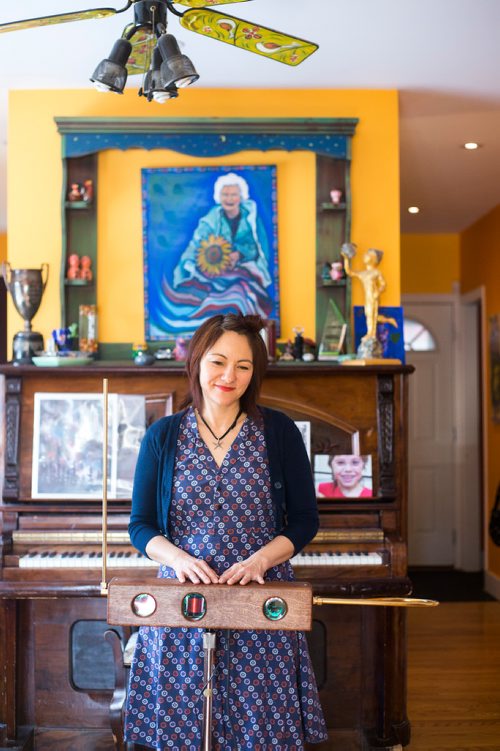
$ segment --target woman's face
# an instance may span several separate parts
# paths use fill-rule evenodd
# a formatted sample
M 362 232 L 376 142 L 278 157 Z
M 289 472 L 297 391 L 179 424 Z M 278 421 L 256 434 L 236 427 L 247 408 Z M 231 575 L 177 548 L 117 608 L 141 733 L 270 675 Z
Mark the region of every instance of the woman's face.
M 253 359 L 251 347 L 246 336 L 229 331 L 224 333 L 207 351 L 200 360 L 199 380 L 204 402 L 207 406 L 228 407 L 239 402 L 240 398 L 245 392 L 251 380 L 253 372 Z
M 339 486 L 349 489 L 354 488 L 360 481 L 362 477 L 364 462 L 362 457 L 355 455 L 336 455 L 332 461 L 332 468 L 333 478 Z

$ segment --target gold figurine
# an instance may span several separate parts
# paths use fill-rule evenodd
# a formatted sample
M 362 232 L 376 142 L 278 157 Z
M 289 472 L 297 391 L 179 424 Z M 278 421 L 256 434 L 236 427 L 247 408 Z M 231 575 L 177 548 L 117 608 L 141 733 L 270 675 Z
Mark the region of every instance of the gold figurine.
M 346 243 L 341 246 L 341 253 L 344 259 L 344 267 L 346 275 L 360 280 L 363 285 L 365 301 L 364 307 L 365 313 L 367 332 L 362 338 L 357 352 L 358 358 L 382 358 L 383 354 L 382 344 L 377 338 L 377 322 L 390 322 L 397 326 L 396 322 L 383 316 L 379 315 L 379 298 L 386 288 L 386 280 L 378 268 L 383 256 L 383 251 L 371 248 L 366 251 L 363 257 L 364 269 L 360 271 L 354 271 L 350 263 L 356 254 L 356 244 Z

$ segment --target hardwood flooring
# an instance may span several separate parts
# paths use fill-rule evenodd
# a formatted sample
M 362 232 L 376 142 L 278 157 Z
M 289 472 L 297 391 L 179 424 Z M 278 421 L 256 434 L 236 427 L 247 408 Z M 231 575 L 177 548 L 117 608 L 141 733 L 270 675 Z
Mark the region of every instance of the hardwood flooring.
M 447 602 L 434 609 L 408 609 L 408 712 L 412 727 L 412 742 L 405 748 L 415 751 L 500 751 L 500 602 Z

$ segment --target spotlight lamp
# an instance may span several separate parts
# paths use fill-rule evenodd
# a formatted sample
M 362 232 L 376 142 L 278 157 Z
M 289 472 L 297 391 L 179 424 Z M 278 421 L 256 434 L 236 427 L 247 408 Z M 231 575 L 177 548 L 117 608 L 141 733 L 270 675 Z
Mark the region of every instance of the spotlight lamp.
M 90 79 L 98 91 L 105 92 L 113 92 L 123 94 L 127 78 L 127 70 L 126 65 L 132 49 L 132 44 L 127 39 L 121 38 L 116 41 L 108 58 L 103 60 L 99 63 Z
M 163 103 L 169 99 L 177 97 L 178 93 L 177 87 L 173 84 L 166 86 L 161 71 L 162 58 L 158 46 L 154 48 L 150 67 L 145 77 L 143 86 L 139 91 L 139 95 L 145 96 L 149 102 L 153 100 L 159 103 Z
M 199 79 L 199 75 L 194 67 L 193 63 L 187 56 L 182 54 L 177 41 L 172 34 L 163 34 L 159 39 L 157 45 L 163 61 L 161 65 L 161 74 L 167 88 L 174 85 L 178 88 L 184 88 L 194 83 Z

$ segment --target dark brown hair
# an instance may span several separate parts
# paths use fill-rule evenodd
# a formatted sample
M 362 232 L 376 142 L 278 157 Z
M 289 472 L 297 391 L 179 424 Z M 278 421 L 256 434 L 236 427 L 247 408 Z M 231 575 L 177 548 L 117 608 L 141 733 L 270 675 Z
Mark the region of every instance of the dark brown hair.
M 202 358 L 205 354 L 225 332 L 232 331 L 246 337 L 252 351 L 253 361 L 253 371 L 251 380 L 240 401 L 240 405 L 243 411 L 251 415 L 256 413 L 257 409 L 256 405 L 260 390 L 261 384 L 267 368 L 268 355 L 266 346 L 260 332 L 265 327 L 265 321 L 258 315 L 231 314 L 217 315 L 204 322 L 194 334 L 189 344 L 185 368 L 189 383 L 189 392 L 181 406 L 185 407 L 192 403 L 200 411 L 202 407 L 203 399 L 199 379 L 200 363 Z

